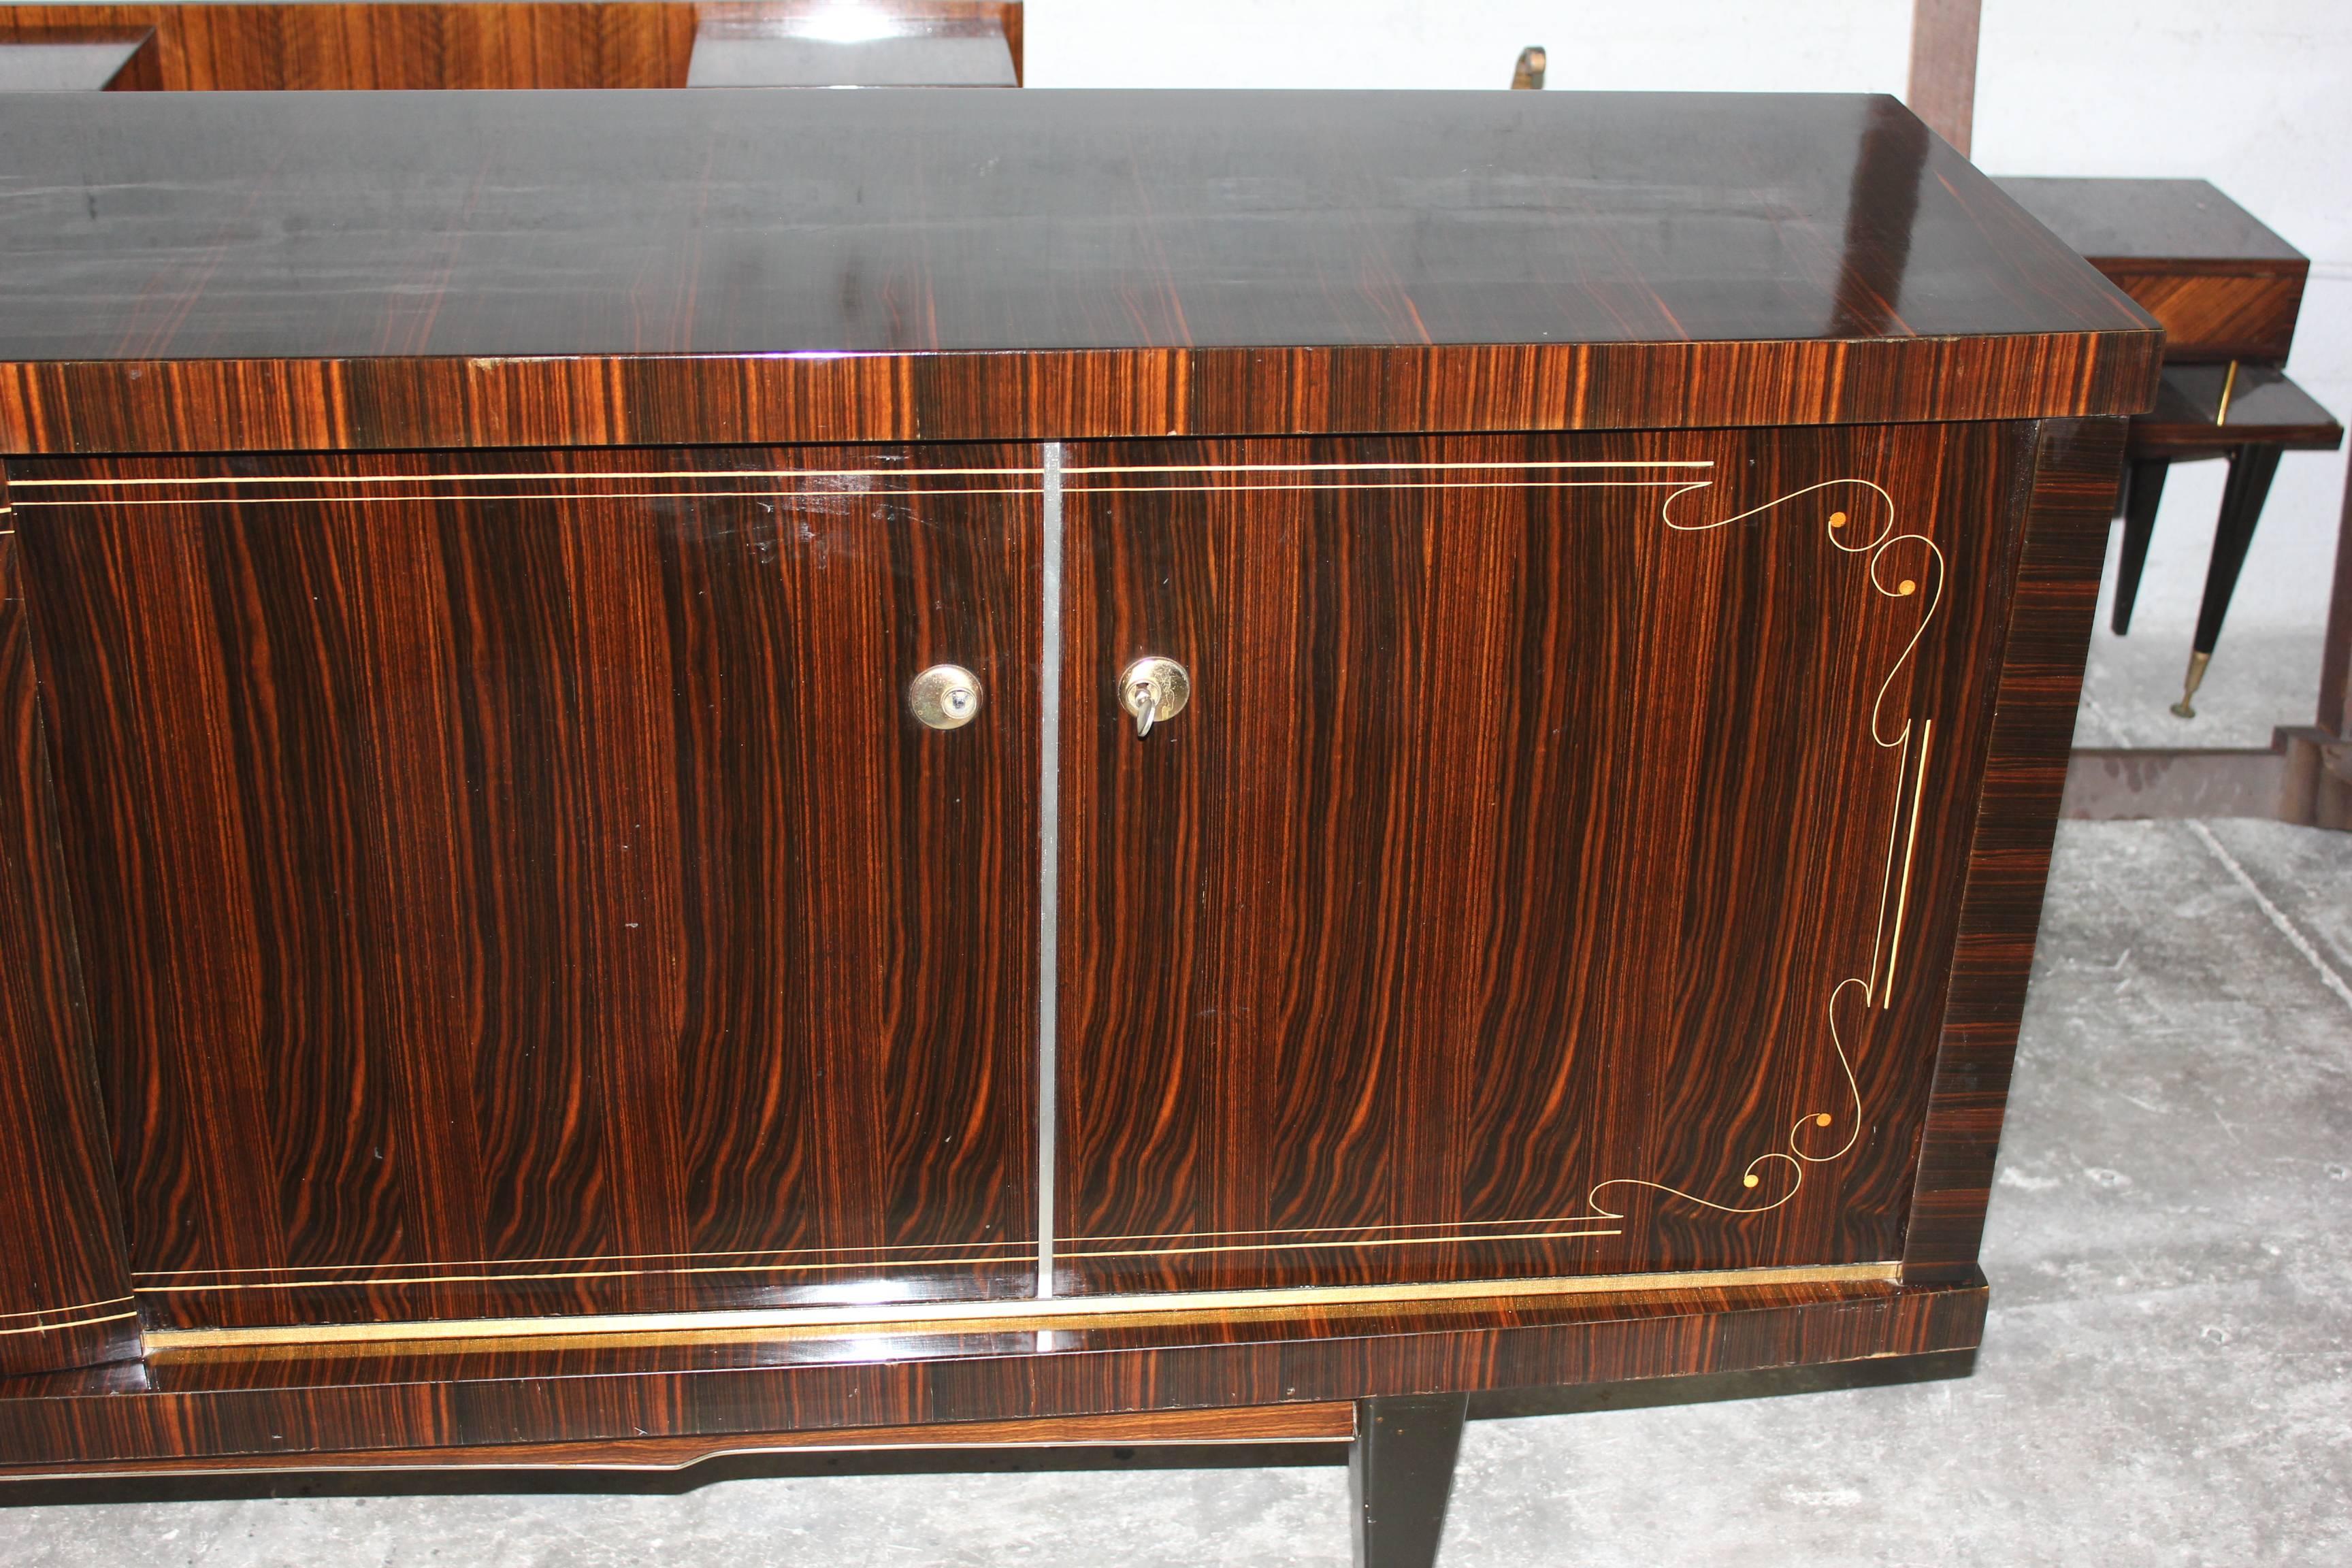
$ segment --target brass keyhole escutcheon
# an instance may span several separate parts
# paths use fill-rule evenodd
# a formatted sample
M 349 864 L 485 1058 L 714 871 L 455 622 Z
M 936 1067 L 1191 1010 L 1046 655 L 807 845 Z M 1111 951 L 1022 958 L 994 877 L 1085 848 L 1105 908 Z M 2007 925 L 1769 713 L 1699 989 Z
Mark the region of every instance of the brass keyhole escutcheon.
M 1189 671 L 1174 659 L 1156 656 L 1141 658 L 1129 665 L 1119 678 L 1118 694 L 1121 706 L 1135 719 L 1138 739 L 1147 736 L 1154 724 L 1173 718 L 1188 705 L 1191 688 Z
M 934 730 L 954 730 L 966 725 L 978 714 L 982 704 L 982 691 L 977 677 L 969 669 L 953 664 L 939 664 L 922 670 L 910 680 L 907 694 L 909 710 L 921 723 Z

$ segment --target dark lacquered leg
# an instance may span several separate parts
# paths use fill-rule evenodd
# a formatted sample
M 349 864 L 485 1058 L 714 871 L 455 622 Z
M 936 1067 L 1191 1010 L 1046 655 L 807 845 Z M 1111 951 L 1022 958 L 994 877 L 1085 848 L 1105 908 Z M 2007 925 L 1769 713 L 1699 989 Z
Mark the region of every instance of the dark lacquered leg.
M 1354 1561 L 1358 1568 L 1431 1568 L 1436 1561 L 1466 1407 L 1465 1394 L 1396 1396 L 1361 1400 L 1357 1406 L 1357 1434 L 1350 1452 L 1349 1471 L 1354 1525 Z
M 2282 447 L 2267 444 L 2249 444 L 2232 452 L 2183 695 L 2172 710 L 2182 718 L 2194 718 L 2193 699 L 2212 654 L 2280 459 Z
M 2168 458 L 2137 459 L 2128 465 L 2124 500 L 2124 534 L 2111 626 L 2115 635 L 2127 634 L 2170 462 Z

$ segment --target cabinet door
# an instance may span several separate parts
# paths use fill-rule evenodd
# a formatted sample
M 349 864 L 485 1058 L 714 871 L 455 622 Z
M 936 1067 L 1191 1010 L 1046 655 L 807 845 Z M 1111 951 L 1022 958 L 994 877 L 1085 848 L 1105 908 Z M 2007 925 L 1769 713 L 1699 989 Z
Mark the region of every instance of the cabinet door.
M 184 1326 L 1027 1295 L 1034 1283 L 1034 1069 L 1038 482 L 1034 456 L 995 447 L 18 462 L 10 470 L 90 1007 L 142 1304 L 152 1322 Z M 963 728 L 930 730 L 909 716 L 908 678 L 940 661 L 977 672 L 983 703 Z
M 1249 1288 L 1779 1267 L 1864 1267 L 1898 1258 L 2004 620 L 2022 429 L 1986 426 L 1648 436 L 1083 446 L 1069 451 L 1060 837 L 1056 1253 L 1062 1290 Z M 1116 689 L 1129 661 L 1156 654 L 1189 668 L 1190 706 L 1139 739 Z

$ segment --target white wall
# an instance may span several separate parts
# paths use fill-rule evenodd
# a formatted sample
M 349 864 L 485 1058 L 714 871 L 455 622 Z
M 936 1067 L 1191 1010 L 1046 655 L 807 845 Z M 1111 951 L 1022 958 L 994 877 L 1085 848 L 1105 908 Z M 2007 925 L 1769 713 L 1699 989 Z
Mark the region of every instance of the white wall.
M 2292 374 L 2340 416 L 2352 411 L 2352 5 L 2343 0 L 1985 0 L 1974 156 L 1994 173 L 2207 177 L 2314 258 Z M 1910 0 L 1028 0 L 1026 52 L 1031 86 L 1504 88 L 1523 45 L 1547 46 L 1553 88 L 1903 92 L 1907 70 Z M 2322 617 L 2345 473 L 2343 455 L 2287 457 L 2231 617 L 2232 628 L 2315 626 Z M 2223 470 L 2207 463 L 2177 469 L 2168 491 L 2137 626 L 2159 637 L 2192 622 Z

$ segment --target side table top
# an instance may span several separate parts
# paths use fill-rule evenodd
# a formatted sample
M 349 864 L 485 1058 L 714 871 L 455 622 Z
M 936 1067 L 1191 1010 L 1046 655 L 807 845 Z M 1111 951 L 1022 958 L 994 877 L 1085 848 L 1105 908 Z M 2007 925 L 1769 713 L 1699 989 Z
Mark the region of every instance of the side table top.
M 2344 430 L 2333 416 L 2287 376 L 2267 366 L 2174 365 L 2165 370 L 2154 408 L 2133 421 L 2129 444 L 2134 456 L 2161 456 L 2180 459 L 2222 455 L 2244 444 L 2271 445 L 2295 450 L 2334 450 L 2341 444 Z
M 2210 183 L 2200 179 L 2003 177 L 1996 182 L 2001 190 L 2093 263 L 2142 261 L 2271 263 L 2307 267 L 2307 258 Z

